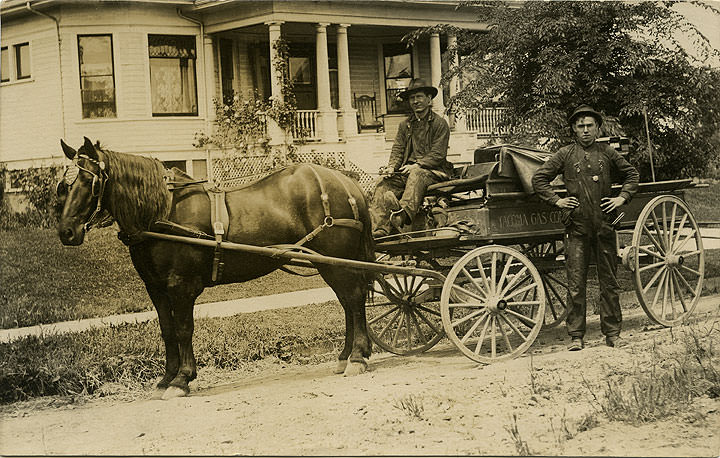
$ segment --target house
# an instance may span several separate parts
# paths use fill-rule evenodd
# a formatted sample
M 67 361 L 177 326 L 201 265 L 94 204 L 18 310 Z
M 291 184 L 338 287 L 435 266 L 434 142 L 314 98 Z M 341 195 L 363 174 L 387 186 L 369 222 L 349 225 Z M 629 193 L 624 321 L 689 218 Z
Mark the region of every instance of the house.
M 0 161 L 10 170 L 41 166 L 63 161 L 58 139 L 78 146 L 84 135 L 114 150 L 154 156 L 199 178 L 207 177 L 209 153 L 193 146 L 194 134 L 212 129 L 215 114 L 213 101 L 230 95 L 280 97 L 280 82 L 272 64 L 276 51 L 272 45 L 281 37 L 289 46 L 289 66 L 298 106 L 295 123 L 307 131 L 307 142 L 299 147 L 302 154 L 340 154 L 360 170 L 373 171 L 385 163 L 398 124 L 406 114 L 396 95 L 415 77 L 422 77 L 438 87 L 443 71 L 453 57 L 445 51 L 455 37 L 434 33 L 408 48 L 401 38 L 414 29 L 443 23 L 480 31 L 485 27 L 471 10 L 457 8 L 458 1 L 410 1 L 406 0 L 358 1 L 126 0 L 122 1 L 4 0 L 0 6 L 2 57 L 0 91 Z M 450 160 L 468 161 L 482 134 L 492 133 L 499 112 L 490 110 L 453 123 Z M 433 109 L 444 114 L 444 99 L 453 95 L 459 84 L 453 80 L 435 99 Z M 282 144 L 283 135 L 268 122 L 269 143 Z

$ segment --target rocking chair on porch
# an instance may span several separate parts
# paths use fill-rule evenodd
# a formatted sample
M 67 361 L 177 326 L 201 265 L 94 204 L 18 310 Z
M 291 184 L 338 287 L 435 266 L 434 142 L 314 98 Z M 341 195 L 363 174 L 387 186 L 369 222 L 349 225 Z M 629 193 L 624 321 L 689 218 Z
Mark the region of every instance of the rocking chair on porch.
M 384 126 L 382 120 L 378 118 L 376 108 L 376 94 L 373 92 L 373 96 L 365 95 L 358 96 L 354 94 L 355 104 L 357 112 L 358 133 L 362 132 L 363 129 L 373 129 L 377 132 L 381 132 Z

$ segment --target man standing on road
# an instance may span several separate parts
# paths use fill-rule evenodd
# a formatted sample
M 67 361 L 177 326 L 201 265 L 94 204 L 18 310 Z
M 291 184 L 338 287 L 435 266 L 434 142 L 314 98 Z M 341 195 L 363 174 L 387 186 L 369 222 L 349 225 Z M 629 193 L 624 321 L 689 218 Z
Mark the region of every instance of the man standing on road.
M 569 293 L 568 303 L 567 330 L 572 339 L 568 350 L 575 351 L 583 349 L 586 326 L 586 283 L 591 253 L 595 252 L 601 295 L 599 310 L 601 327 L 607 346 L 616 347 L 626 345 L 620 337 L 622 316 L 619 301 L 619 286 L 616 278 L 617 264 L 615 231 L 611 224 L 616 217 L 617 208 L 629 202 L 638 189 L 639 173 L 613 147 L 596 143 L 602 121 L 601 115 L 588 105 L 581 105 L 569 116 L 569 123 L 576 137 L 575 143 L 562 148 L 535 172 L 532 181 L 535 191 L 542 200 L 561 209 L 566 230 L 565 240 L 567 273 Z M 550 184 L 558 174 L 562 174 L 568 195 L 562 198 L 556 194 Z M 616 174 L 623 179 L 621 192 L 616 196 L 611 195 L 612 177 Z
M 407 89 L 400 94 L 401 99 L 408 100 L 412 112 L 408 118 L 400 123 L 387 166 L 380 169 L 381 181 L 377 184 L 370 206 L 373 228 L 373 236 L 377 238 L 389 235 L 393 229 L 400 231 L 404 225 L 411 224 L 422 203 L 427 187 L 432 184 L 449 179 L 454 167 L 446 159 L 450 132 L 448 124 L 442 117 L 434 113 L 431 109 L 432 100 L 438 93 L 437 88 L 427 85 L 423 79 L 413 79 Z

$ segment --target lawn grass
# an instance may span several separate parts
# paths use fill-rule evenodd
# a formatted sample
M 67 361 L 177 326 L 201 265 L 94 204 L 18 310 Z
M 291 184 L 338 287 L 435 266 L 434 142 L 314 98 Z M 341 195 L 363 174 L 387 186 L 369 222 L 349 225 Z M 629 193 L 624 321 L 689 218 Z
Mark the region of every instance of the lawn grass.
M 23 230 L 0 232 L 0 241 L 0 328 L 4 329 L 70 320 L 149 310 L 153 308 L 144 286 L 133 266 L 127 248 L 117 239 L 115 230 L 108 228 L 92 231 L 88 240 L 79 247 L 66 247 L 61 244 L 54 229 L 27 228 Z M 320 277 L 299 277 L 278 271 L 261 278 L 240 284 L 222 285 L 205 289 L 196 303 L 205 303 L 327 286 Z
M 114 228 L 93 230 L 84 244 L 78 247 L 63 247 L 53 229 L 28 229 L 0 232 L 0 329 L 150 310 L 153 308 L 143 284 L 132 266 L 127 248 L 117 239 Z M 208 288 L 202 293 L 197 302 L 204 303 L 293 291 L 326 286 L 320 277 L 299 277 L 278 271 L 261 278 L 240 284 L 224 285 Z M 685 198 L 698 221 L 720 221 L 720 183 L 712 183 L 709 187 L 687 190 Z M 706 256 L 706 278 L 720 276 L 720 250 L 710 250 Z M 622 290 L 632 290 L 634 286 L 629 272 L 621 267 L 618 272 Z
M 94 329 L 75 334 L 31 337 L 0 345 L 0 403 L 7 403 L 39 396 L 60 395 L 93 394 L 106 383 L 118 383 L 129 388 L 139 388 L 161 376 L 164 366 L 164 350 L 157 321 L 143 323 Z M 307 306 L 258 312 L 223 318 L 196 319 L 193 341 L 198 367 L 236 368 L 253 361 L 273 356 L 282 360 L 302 363 L 313 355 L 331 353 L 332 358 L 336 358 L 344 339 L 344 312 L 335 301 Z

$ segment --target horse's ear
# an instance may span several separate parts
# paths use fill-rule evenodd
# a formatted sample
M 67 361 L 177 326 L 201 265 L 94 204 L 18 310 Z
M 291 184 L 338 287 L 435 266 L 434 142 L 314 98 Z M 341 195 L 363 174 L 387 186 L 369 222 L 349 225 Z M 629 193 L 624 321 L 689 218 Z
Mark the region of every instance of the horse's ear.
M 86 137 L 84 137 L 84 142 L 83 147 L 84 151 L 88 156 L 89 157 L 93 159 L 98 160 L 98 155 L 96 151 L 95 147 L 90 139 Z
M 61 139 L 61 141 L 60 141 L 62 149 L 64 153 L 68 159 L 72 160 L 76 157 L 77 151 L 68 145 Z

